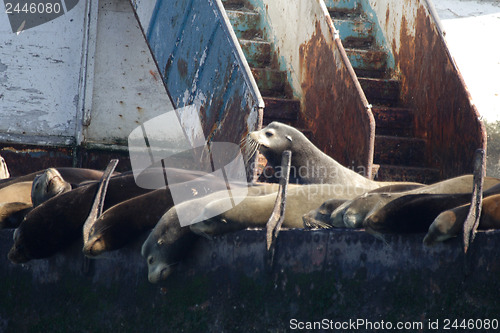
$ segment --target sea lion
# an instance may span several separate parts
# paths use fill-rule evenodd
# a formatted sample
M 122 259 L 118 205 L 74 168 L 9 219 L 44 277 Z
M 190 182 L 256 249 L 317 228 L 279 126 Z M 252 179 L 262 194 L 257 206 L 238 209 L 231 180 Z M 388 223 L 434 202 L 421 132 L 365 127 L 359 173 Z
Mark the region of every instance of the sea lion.
M 57 170 L 65 181 L 73 185 L 76 185 L 81 183 L 87 181 L 95 180 L 96 181 L 100 179 L 102 175 L 102 171 L 90 169 L 81 168 L 61 167 L 54 168 Z M 45 168 L 44 170 L 37 171 L 29 174 L 17 177 L 13 177 L 6 179 L 0 183 L 0 189 L 11 185 L 15 183 L 24 182 L 32 182 L 36 176 L 45 172 Z
M 14 233 L 14 244 L 11 249 L 8 256 L 13 263 L 22 263 L 30 260 L 49 257 L 61 250 L 65 249 L 82 235 L 82 227 L 89 213 L 99 183 L 91 183 L 49 199 L 29 212 Z M 105 201 L 105 209 L 130 198 L 151 191 L 137 186 L 132 174 L 122 175 L 110 178 L 108 190 Z
M 0 229 L 13 228 L 17 228 L 26 215 L 32 208 L 32 204 L 23 202 L 8 202 L 6 203 L 0 203 Z
M 339 184 L 349 186 L 365 188 L 367 191 L 383 186 L 396 183 L 398 182 L 379 182 L 371 180 L 345 167 L 324 153 L 308 140 L 304 134 L 292 127 L 279 122 L 274 121 L 261 130 L 250 132 L 248 136 L 242 141 L 247 161 L 258 151 L 267 159 L 269 166 L 279 173 L 281 169 L 281 163 L 282 153 L 286 150 L 290 150 L 292 154 L 291 158 L 290 179 L 290 183 L 307 184 Z
M 9 259 L 15 263 L 22 263 L 30 260 L 49 257 L 65 248 L 82 236 L 82 227 L 87 218 L 95 196 L 99 183 L 93 182 L 50 199 L 34 209 L 28 214 L 15 233 L 15 242 L 9 253 Z M 104 203 L 104 211 L 121 202 L 149 192 L 152 190 L 137 186 L 133 173 L 126 173 L 111 177 L 109 183 Z M 199 173 L 182 172 L 176 179 L 178 181 L 187 182 L 199 177 Z
M 228 232 L 244 229 L 248 227 L 264 227 L 269 219 L 273 210 L 276 199 L 276 193 L 262 196 L 247 197 L 232 209 L 228 210 L 221 214 L 216 216 L 214 212 L 220 211 L 221 201 L 214 201 L 207 204 L 200 216 L 196 220 L 204 221 L 190 226 L 192 231 L 201 235 L 216 235 Z M 358 187 L 356 192 L 349 186 L 340 186 L 329 184 L 312 184 L 293 187 L 288 189 L 287 198 L 287 205 L 283 223 L 283 227 L 288 228 L 304 228 L 302 216 L 329 198 L 334 197 L 338 200 L 346 200 L 351 198 L 364 191 L 364 189 Z M 213 218 L 204 218 L 208 216 L 215 216 Z
M 9 201 L 0 204 L 0 229 L 5 228 L 17 228 L 24 218 L 24 217 L 32 208 L 37 206 L 41 203 L 52 197 L 71 190 L 71 185 L 63 180 L 60 174 L 54 169 L 49 169 L 41 175 L 36 176 L 33 182 L 23 182 L 11 184 L 7 187 L 0 189 L 0 193 L 10 192 L 10 195 L 2 195 L 3 199 Z M 31 185 L 31 192 L 29 198 L 27 192 Z
M 442 212 L 470 202 L 472 193 L 437 194 L 419 193 L 421 194 L 412 194 L 403 196 L 393 200 L 381 208 L 367 216 L 363 222 L 363 226 L 367 232 L 377 235 L 384 233 L 407 233 L 426 232 L 436 217 Z M 489 188 L 482 193 L 485 198 L 500 193 L 500 183 Z
M 193 220 L 200 215 L 204 207 L 216 198 L 220 198 L 219 194 L 212 194 L 204 197 L 198 198 L 183 202 L 169 209 L 160 219 L 143 244 L 141 254 L 145 258 L 148 265 L 148 278 L 151 283 L 156 283 L 167 278 L 173 272 L 173 266 L 188 255 L 188 251 L 193 245 L 198 236 L 191 232 L 190 227 L 181 227 L 177 211 L 182 212 L 184 220 Z M 265 195 L 278 192 L 278 184 L 255 184 L 248 187 L 248 196 L 258 196 Z M 290 188 L 297 187 L 297 185 L 290 184 Z
M 32 181 L 26 181 L 24 182 L 14 183 L 10 185 L 0 189 L 0 203 L 17 202 L 27 203 L 31 204 L 31 193 Z
M 465 204 L 452 209 L 445 211 L 438 215 L 431 225 L 423 241 L 424 245 L 431 246 L 438 242 L 440 242 L 459 235 L 463 232 L 463 228 L 465 221 L 470 209 L 470 204 Z M 483 201 L 482 210 L 478 228 L 482 230 L 493 229 L 500 229 L 500 195 L 498 194 L 487 197 Z
M 189 227 L 181 227 L 175 207 L 171 207 L 160 219 L 143 244 L 141 251 L 142 256 L 145 258 L 148 266 L 148 280 L 152 283 L 156 283 L 167 278 L 173 271 L 173 267 L 189 255 L 198 237 L 197 235 L 192 232 Z M 196 200 L 185 202 L 181 205 L 189 204 Z
M 6 163 L 4 158 L 0 155 L 0 179 L 8 179 L 10 176 L 10 174 Z
M 57 169 L 50 168 L 40 175 L 36 176 L 33 181 L 31 193 L 31 198 L 34 208 L 49 199 L 60 194 L 70 191 L 72 188 L 71 184 L 65 181 Z
M 304 226 L 307 228 L 323 228 L 328 229 L 333 226 L 338 227 L 344 227 L 343 216 L 346 209 L 359 198 L 365 197 L 369 194 L 376 193 L 395 193 L 414 189 L 426 186 L 422 184 L 411 184 L 403 183 L 401 184 L 396 184 L 384 186 L 368 192 L 352 200 L 348 200 L 330 199 L 324 202 L 319 208 L 312 210 L 303 217 Z M 337 216 L 331 217 L 333 212 L 340 207 L 342 213 Z M 343 218 L 338 221 L 339 217 Z
M 367 216 L 391 202 L 391 201 L 406 195 L 421 194 L 452 194 L 472 192 L 473 175 L 464 175 L 429 185 L 423 186 L 408 184 L 401 186 L 397 185 L 391 191 L 391 186 L 387 187 L 383 187 L 364 194 L 350 201 L 346 202 L 337 208 L 332 212 L 330 220 L 328 224 L 337 227 L 358 228 L 362 227 L 364 221 Z M 499 179 L 491 177 L 486 177 L 484 181 L 484 188 L 488 189 L 500 183 Z M 397 190 L 398 188 L 404 190 L 399 192 Z M 404 191 L 405 187 L 409 190 Z
M 95 257 L 106 251 L 111 251 L 121 248 L 143 232 L 153 228 L 166 210 L 172 207 L 173 203 L 172 197 L 167 189 L 159 189 L 125 201 L 124 201 L 112 207 L 104 212 L 96 221 L 90 230 L 89 239 L 84 243 L 83 252 L 87 257 Z

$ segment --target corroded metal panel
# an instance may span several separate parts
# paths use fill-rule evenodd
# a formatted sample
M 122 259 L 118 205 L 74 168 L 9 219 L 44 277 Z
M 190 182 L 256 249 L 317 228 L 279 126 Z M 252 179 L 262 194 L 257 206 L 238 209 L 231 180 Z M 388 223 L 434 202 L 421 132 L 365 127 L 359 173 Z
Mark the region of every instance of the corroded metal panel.
M 162 77 L 175 108 L 193 104 L 198 105 L 205 136 L 210 140 L 225 141 L 238 143 L 247 132 L 255 129 L 261 124 L 262 116 L 259 111 L 264 105 L 249 68 L 222 6 L 220 0 L 186 0 L 182 1 L 158 0 L 150 19 L 141 13 L 141 1 L 131 1 L 138 15 Z
M 415 125 L 414 133 L 419 137 L 427 140 L 425 157 L 428 165 L 440 168 L 441 178 L 446 178 L 472 172 L 473 154 L 477 148 L 486 148 L 486 134 L 478 112 L 472 101 L 461 74 L 449 52 L 439 24 L 439 19 L 435 16 L 428 0 L 415 0 L 402 2 L 397 0 L 369 0 L 376 13 L 380 24 L 393 52 L 397 70 L 400 74 L 402 81 L 401 98 L 414 109 Z
M 7 15 L 2 4 L 0 15 L 0 141 L 33 144 L 43 144 L 70 145 L 75 141 L 75 133 L 78 117 L 79 89 L 84 20 L 87 1 L 81 1 L 76 7 L 54 20 L 37 26 L 17 34 L 12 32 Z
M 280 69 L 286 71 L 294 97 L 301 99 L 301 111 L 299 117 L 300 127 L 312 133 L 312 141 L 321 149 L 344 165 L 370 176 L 373 159 L 373 151 L 375 124 L 371 110 L 338 37 L 338 33 L 334 27 L 323 0 L 310 1 L 306 0 L 289 2 L 285 1 L 253 0 L 251 3 L 255 9 L 261 11 L 261 16 L 266 18 L 263 28 L 273 43 Z

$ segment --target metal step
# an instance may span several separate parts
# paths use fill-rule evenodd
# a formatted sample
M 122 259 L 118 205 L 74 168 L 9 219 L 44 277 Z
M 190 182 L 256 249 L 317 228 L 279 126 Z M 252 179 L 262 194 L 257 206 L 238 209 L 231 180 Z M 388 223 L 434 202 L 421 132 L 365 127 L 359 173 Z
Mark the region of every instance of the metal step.
M 238 39 L 249 39 L 262 38 L 264 34 L 260 28 L 260 16 L 257 12 L 250 10 L 226 10 L 226 12 L 230 21 L 234 31 Z
M 229 10 L 237 10 L 244 9 L 242 10 L 249 9 L 253 9 L 250 4 L 247 0 L 222 0 L 222 2 L 226 11 Z
M 375 180 L 382 181 L 405 181 L 416 182 L 426 184 L 431 184 L 436 182 L 440 180 L 440 176 L 439 169 L 432 168 L 412 167 L 403 166 L 385 165 L 380 165 L 378 172 L 375 177 Z
M 266 97 L 263 98 L 265 105 L 264 113 L 263 115 L 265 120 L 271 122 L 276 120 L 278 121 L 287 122 L 299 120 L 298 119 L 300 111 L 300 100 Z
M 271 45 L 269 42 L 261 40 L 251 40 L 239 39 L 240 44 L 250 67 L 263 68 L 269 66 L 271 61 Z
M 357 77 L 362 87 L 366 97 L 370 103 L 391 106 L 398 106 L 400 97 L 400 80 L 387 79 L 367 78 Z
M 290 94 L 286 92 L 287 82 L 287 77 L 285 72 L 268 68 L 250 68 L 253 74 L 262 96 L 271 97 L 288 98 Z
M 413 134 L 413 116 L 411 110 L 407 108 L 401 108 L 381 106 L 372 106 L 372 112 L 374 116 L 376 125 L 376 134 L 379 135 L 391 136 L 406 137 L 411 137 Z
M 356 37 L 367 38 L 371 36 L 373 31 L 374 27 L 373 23 L 365 19 L 361 18 L 356 20 L 336 19 L 332 19 L 335 27 L 339 32 L 340 38 L 343 40 L 349 37 Z
M 372 35 L 364 37 L 350 36 L 343 38 L 342 39 L 342 43 L 344 47 L 344 48 L 363 49 L 373 49 L 375 46 L 375 39 Z
M 387 67 L 387 55 L 385 52 L 377 50 L 350 49 L 345 49 L 345 50 L 353 68 L 356 70 L 357 69 L 373 71 L 385 71 Z
M 414 138 L 407 138 L 391 136 L 377 135 L 375 136 L 374 159 L 374 163 L 380 164 L 419 167 L 417 166 L 422 166 L 422 162 L 425 154 L 425 148 L 426 142 L 424 139 Z

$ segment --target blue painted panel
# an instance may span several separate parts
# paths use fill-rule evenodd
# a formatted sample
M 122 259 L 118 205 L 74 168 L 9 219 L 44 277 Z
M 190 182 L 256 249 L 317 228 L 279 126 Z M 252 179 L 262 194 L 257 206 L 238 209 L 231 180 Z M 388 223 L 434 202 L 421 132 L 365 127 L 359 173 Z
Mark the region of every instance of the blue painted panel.
M 141 22 L 148 26 L 146 36 L 174 106 L 178 108 L 194 103 L 200 106 L 200 116 L 206 137 L 220 141 L 238 142 L 245 133 L 255 129 L 260 121 L 258 109 L 263 107 L 263 101 L 235 36 L 229 22 L 224 15 L 222 4 L 219 0 L 158 0 L 149 22 Z M 136 2 L 136 10 L 140 9 L 141 2 Z

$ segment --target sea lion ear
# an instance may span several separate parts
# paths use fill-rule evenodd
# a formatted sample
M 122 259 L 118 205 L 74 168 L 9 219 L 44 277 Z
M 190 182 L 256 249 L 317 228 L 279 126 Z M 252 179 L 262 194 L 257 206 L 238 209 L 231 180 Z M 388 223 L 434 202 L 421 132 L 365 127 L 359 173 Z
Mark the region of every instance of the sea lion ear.
M 293 141 L 291 136 L 290 135 L 286 135 L 286 139 L 288 139 L 291 143 Z

